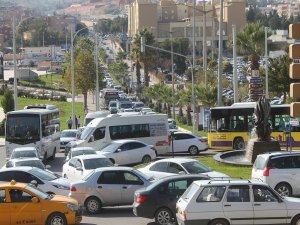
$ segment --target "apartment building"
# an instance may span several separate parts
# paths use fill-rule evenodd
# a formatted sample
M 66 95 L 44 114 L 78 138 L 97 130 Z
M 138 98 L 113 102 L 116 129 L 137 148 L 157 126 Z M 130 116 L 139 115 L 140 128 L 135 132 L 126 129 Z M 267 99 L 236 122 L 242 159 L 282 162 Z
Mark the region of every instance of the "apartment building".
M 146 28 L 153 33 L 157 41 L 161 42 L 167 38 L 170 38 L 171 31 L 173 38 L 177 38 L 181 37 L 188 38 L 192 40 L 193 36 L 193 20 L 195 19 L 195 33 L 196 47 L 198 50 L 202 50 L 203 34 L 204 28 L 205 26 L 207 46 L 217 46 L 219 30 L 218 32 L 220 17 L 220 8 L 219 1 L 212 1 L 204 5 L 203 2 L 198 3 L 195 8 L 195 17 L 193 15 L 193 6 L 192 2 L 188 2 L 185 4 L 177 4 L 172 0 L 160 0 L 159 3 L 153 3 L 147 0 L 134 0 L 130 5 L 128 9 L 128 36 L 133 37 L 142 29 Z M 238 31 L 242 29 L 246 22 L 245 0 L 224 0 L 223 17 L 224 25 L 223 32 L 225 42 L 232 33 L 232 25 L 235 24 Z

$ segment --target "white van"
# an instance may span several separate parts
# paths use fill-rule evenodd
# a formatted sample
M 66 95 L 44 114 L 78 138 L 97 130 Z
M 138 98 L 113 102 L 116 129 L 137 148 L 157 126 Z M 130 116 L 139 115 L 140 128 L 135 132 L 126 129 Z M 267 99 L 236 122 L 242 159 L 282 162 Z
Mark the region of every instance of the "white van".
M 83 126 L 87 126 L 88 123 L 92 121 L 92 120 L 96 118 L 100 118 L 105 117 L 110 114 L 110 111 L 106 110 L 102 110 L 100 111 L 92 112 L 87 114 L 84 120 Z
M 169 132 L 169 128 L 167 119 L 167 115 L 163 114 L 145 115 L 141 115 L 130 113 L 124 113 L 120 114 L 111 114 L 106 117 L 98 118 L 94 119 L 86 126 L 81 135 L 79 140 L 71 142 L 67 147 L 70 148 L 82 146 L 88 147 L 92 147 L 99 151 L 114 140 L 125 139 L 133 139 L 142 141 L 148 144 L 153 145 L 156 149 L 158 154 L 165 154 L 169 151 L 168 136 Z

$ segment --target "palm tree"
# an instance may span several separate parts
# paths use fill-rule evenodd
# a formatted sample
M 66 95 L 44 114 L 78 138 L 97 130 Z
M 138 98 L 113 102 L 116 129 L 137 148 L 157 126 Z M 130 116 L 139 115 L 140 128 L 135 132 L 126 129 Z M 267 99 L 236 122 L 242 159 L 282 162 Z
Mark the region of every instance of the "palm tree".
M 265 31 L 263 26 L 258 22 L 254 23 L 247 23 L 243 30 L 237 34 L 237 44 L 239 48 L 242 53 L 250 55 L 251 66 L 251 70 L 259 70 L 259 56 L 263 54 L 264 50 Z
M 176 104 L 179 108 L 179 112 L 178 119 L 180 122 L 183 122 L 184 115 L 183 114 L 183 107 L 187 105 L 188 105 L 189 99 L 188 100 L 188 95 L 187 91 L 182 89 L 182 90 L 177 91 L 175 97 L 176 101 L 177 100 Z
M 205 86 L 202 82 L 200 85 L 196 86 L 195 91 L 195 95 L 197 100 L 202 103 L 202 105 L 209 107 L 212 107 L 216 105 L 217 99 L 217 86 L 216 86 L 209 84 L 205 87 Z

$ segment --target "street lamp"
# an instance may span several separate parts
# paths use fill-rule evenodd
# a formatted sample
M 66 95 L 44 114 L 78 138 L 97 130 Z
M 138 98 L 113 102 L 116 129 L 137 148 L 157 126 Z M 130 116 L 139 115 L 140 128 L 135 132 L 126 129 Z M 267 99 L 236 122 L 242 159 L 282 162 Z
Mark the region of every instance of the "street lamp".
M 15 22 L 15 18 L 13 15 L 13 55 L 14 71 L 14 110 L 18 110 L 18 98 L 17 81 L 17 75 L 16 71 L 17 73 L 16 58 L 16 33 Z
M 220 13 L 219 30 L 219 46 L 218 63 L 218 94 L 217 98 L 218 106 L 222 106 L 223 105 L 222 100 L 222 88 L 223 90 L 222 83 L 222 69 L 223 51 L 223 0 L 220 0 Z
M 194 82 L 194 77 L 195 59 L 195 14 L 196 0 L 194 0 L 193 3 L 193 45 L 192 43 L 193 48 L 192 59 L 193 57 L 192 64 L 192 71 L 191 69 L 192 75 L 192 101 L 193 119 L 192 123 L 193 127 L 193 133 L 195 133 L 195 99 Z
M 174 59 L 173 54 L 174 56 L 173 51 L 173 34 L 171 30 L 171 26 L 170 28 L 170 32 L 171 46 L 171 65 L 172 81 L 172 116 L 175 121 L 175 105 L 174 100 L 175 102 L 174 95 L 175 97 L 174 81 Z

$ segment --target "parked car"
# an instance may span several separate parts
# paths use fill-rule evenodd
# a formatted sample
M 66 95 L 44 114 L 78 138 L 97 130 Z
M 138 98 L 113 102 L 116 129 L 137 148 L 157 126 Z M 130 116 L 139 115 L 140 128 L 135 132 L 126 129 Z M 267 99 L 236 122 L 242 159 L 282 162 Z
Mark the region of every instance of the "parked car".
M 129 205 L 133 204 L 134 198 L 134 192 L 138 189 L 148 186 L 151 184 L 152 179 L 143 174 L 137 170 L 133 168 L 127 167 L 102 167 L 94 170 L 82 180 L 72 183 L 70 190 L 69 196 L 76 199 L 80 205 L 84 205 L 88 213 L 93 214 L 98 213 L 101 208 L 106 206 Z
M 135 112 L 140 112 L 143 107 L 144 107 L 144 103 L 142 102 L 134 102 L 133 104 L 133 108 Z
M 252 179 L 259 179 L 270 185 L 274 189 L 282 196 L 286 196 L 299 195 L 300 193 L 300 152 L 286 152 L 281 152 L 266 153 L 258 155 L 253 165 L 252 172 Z
M 171 144 L 170 151 L 175 151 L 174 152 L 174 153 L 187 152 L 191 154 L 189 155 L 197 155 L 199 152 L 208 150 L 208 142 L 206 137 L 199 137 L 196 135 L 192 133 L 178 131 L 174 131 L 176 132 L 173 132 L 173 150 L 172 149 L 172 141 Z
M 139 217 L 143 217 L 152 219 L 155 218 L 156 224 L 161 225 L 167 225 L 171 224 L 175 221 L 176 209 L 176 203 L 179 198 L 190 185 L 195 180 L 209 179 L 209 177 L 205 175 L 184 175 L 180 176 L 172 176 L 163 178 L 145 188 L 139 189 L 135 192 L 133 207 L 133 211 L 135 215 Z
M 90 147 L 74 147 L 76 148 L 71 148 L 66 157 L 66 158 L 65 162 L 69 161 L 71 158 L 82 155 L 95 155 L 97 154 L 94 148 Z
M 169 129 L 178 129 L 177 125 L 175 120 L 173 119 L 168 118 Z
M 17 147 L 19 148 L 15 148 L 12 152 L 11 156 L 10 157 L 10 161 L 11 159 L 22 158 L 26 158 L 30 157 L 30 158 L 32 157 L 41 158 L 38 153 L 37 149 L 34 147 Z
M 133 140 L 127 139 L 123 139 L 125 140 L 117 140 L 112 142 L 107 146 L 100 151 L 98 153 L 108 158 L 114 163 L 118 164 L 119 165 L 129 165 L 141 163 L 148 163 L 155 159 L 156 157 L 156 149 L 152 146 L 140 141 Z
M 77 201 L 69 197 L 57 195 L 52 196 L 45 193 L 31 184 L 26 184 L 13 181 L 0 183 L 0 224 L 3 225 L 28 224 L 43 224 L 47 225 L 62 224 L 67 224 L 71 225 L 79 223 L 82 219 L 82 214 L 81 209 Z
M 168 158 L 166 159 L 162 159 L 154 162 L 144 167 L 139 169 L 140 171 L 150 177 L 157 179 L 177 174 L 203 174 L 208 176 L 212 178 L 228 178 L 228 175 L 218 172 L 214 171 L 210 168 L 197 160 L 188 158 Z
M 35 167 L 44 170 L 46 169 L 46 167 L 40 159 L 35 157 L 36 158 L 20 158 L 12 159 L 8 161 L 7 161 L 3 168 L 17 167 L 24 166 Z M 47 165 L 47 168 L 51 167 Z
M 252 180 L 204 180 L 194 181 L 177 202 L 176 207 L 177 211 L 176 214 L 178 225 L 197 224 L 209 225 L 252 224 L 290 224 L 295 225 L 300 224 L 300 199 L 296 198 L 286 197 L 281 196 L 264 182 Z
M 70 187 L 70 182 L 67 180 L 63 178 L 58 177 L 56 174 L 49 172 L 46 170 L 42 170 L 38 168 L 32 167 L 10 167 L 12 168 L 1 169 L 0 172 L 0 181 L 4 181 L 9 182 L 14 179 L 17 182 L 27 183 L 27 184 L 33 181 L 36 181 L 39 188 L 40 189 L 45 192 L 49 194 L 55 194 L 68 195 L 68 194 Z
M 63 148 L 64 149 L 69 142 L 77 139 L 77 130 L 75 129 L 66 129 L 68 130 L 64 130 L 61 132 L 60 141 L 60 148 Z
M 82 155 L 74 157 L 67 162 L 63 165 L 62 174 L 63 177 L 68 179 L 72 181 L 77 181 L 81 179 L 91 172 L 93 170 L 97 168 L 104 167 L 110 167 L 115 165 L 109 160 L 109 159 L 104 156 L 99 155 L 95 155 L 91 154 L 93 155 Z

